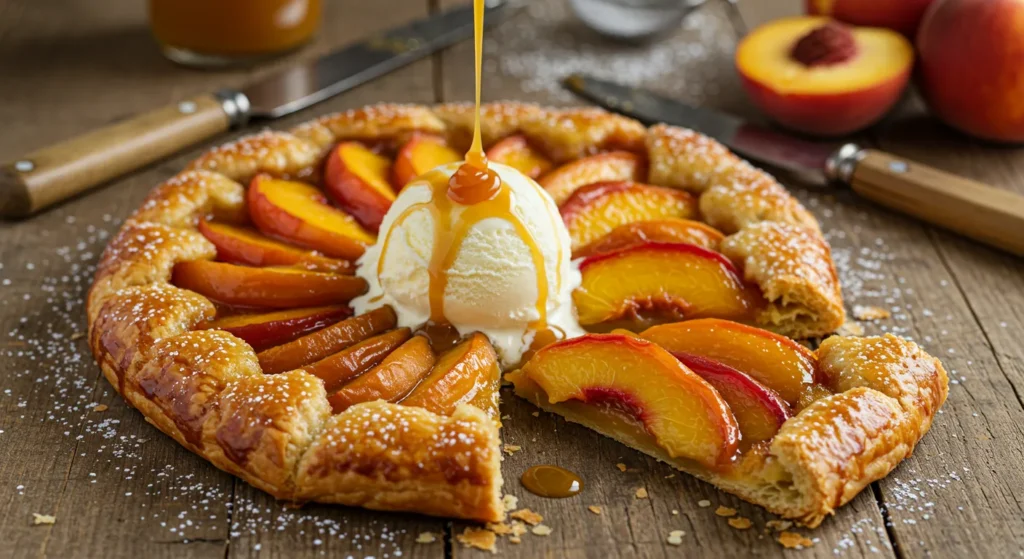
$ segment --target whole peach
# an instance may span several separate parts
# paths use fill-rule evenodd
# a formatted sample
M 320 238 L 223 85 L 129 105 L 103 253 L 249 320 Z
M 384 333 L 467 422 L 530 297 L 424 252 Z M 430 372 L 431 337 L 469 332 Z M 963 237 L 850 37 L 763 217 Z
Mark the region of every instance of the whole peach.
M 984 139 L 1005 142 L 1024 142 L 1024 0 L 939 0 L 927 12 L 917 36 L 916 43 L 919 53 L 919 84 L 933 112 L 946 123 L 964 132 Z
M 806 0 L 806 9 L 808 14 L 830 16 L 837 20 L 854 25 L 884 27 L 898 31 L 912 38 L 927 8 L 935 0 Z

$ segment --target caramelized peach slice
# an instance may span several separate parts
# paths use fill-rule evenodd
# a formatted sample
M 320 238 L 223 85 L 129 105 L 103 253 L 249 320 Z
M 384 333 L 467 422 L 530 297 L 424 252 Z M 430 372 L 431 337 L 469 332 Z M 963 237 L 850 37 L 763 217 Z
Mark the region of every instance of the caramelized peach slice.
M 264 373 L 271 374 L 292 370 L 318 361 L 330 355 L 338 352 L 354 344 L 395 327 L 397 319 L 391 307 L 383 307 L 364 314 L 344 320 L 313 333 L 301 337 L 285 344 L 260 352 L 257 357 Z
M 468 339 L 439 357 L 429 376 L 406 398 L 399 402 L 403 405 L 420 407 L 442 415 L 451 415 L 459 404 L 467 403 L 482 409 L 493 417 L 497 416 L 497 394 L 496 390 L 500 376 L 497 358 L 492 346 L 484 335 L 475 333 Z
M 338 413 L 357 403 L 381 399 L 394 403 L 400 400 L 412 391 L 419 382 L 429 374 L 436 361 L 436 357 L 427 338 L 417 335 L 405 342 L 374 368 L 350 382 L 329 398 L 333 411 Z
M 441 165 L 462 160 L 462 155 L 446 145 L 444 139 L 433 135 L 419 134 L 405 144 L 398 153 L 393 168 L 392 181 L 396 188 L 400 190 L 413 179 Z
M 363 229 L 352 216 L 327 204 L 327 200 L 319 190 L 312 186 L 303 183 L 273 179 L 267 175 L 257 175 L 251 183 L 246 197 L 253 221 L 262 232 L 317 251 L 332 257 L 353 260 L 361 256 L 367 246 L 375 242 L 375 236 Z
M 701 356 L 684 353 L 672 354 L 691 370 L 699 375 L 716 389 L 729 406 L 737 420 L 744 446 L 771 439 L 791 415 L 791 410 L 784 400 L 775 392 L 754 380 L 749 376 L 731 367 Z
M 580 159 L 564 165 L 541 177 L 538 183 L 545 188 L 560 207 L 578 187 L 599 182 L 621 181 L 644 182 L 647 172 L 647 165 L 643 157 L 631 152 L 621 151 L 612 151 Z
M 376 233 L 388 209 L 395 198 L 395 194 L 388 181 L 388 176 L 392 163 L 389 159 L 372 151 L 359 142 L 350 141 L 339 144 L 327 158 L 324 177 L 326 190 L 336 203 L 349 213 L 366 229 Z
M 754 327 L 726 320 L 710 318 L 655 326 L 643 331 L 640 336 L 657 344 L 673 353 L 697 355 L 713 360 L 745 373 L 776 392 L 791 405 L 796 405 L 805 389 L 816 382 L 816 363 L 813 353 L 791 339 Z
M 764 300 L 757 289 L 744 283 L 738 270 L 722 255 L 694 245 L 649 242 L 611 253 L 595 255 L 584 259 L 581 264 L 582 282 L 573 295 L 580 323 L 586 326 L 623 318 L 636 319 L 653 310 L 660 315 L 690 318 L 713 317 L 743 318 L 752 316 Z
M 351 274 L 355 269 L 350 261 L 330 258 L 274 240 L 251 229 L 200 220 L 198 230 L 216 247 L 218 260 L 238 264 L 253 266 L 294 266 L 317 271 Z
M 606 235 L 618 226 L 662 218 L 690 218 L 698 213 L 697 200 L 685 191 L 625 181 L 597 183 L 578 188 L 560 207 L 561 216 L 569 232 L 573 249 L 577 249 Z
M 574 257 L 585 257 L 597 254 L 612 252 L 650 242 L 675 243 L 683 243 L 695 245 L 710 250 L 717 251 L 724 235 L 715 229 L 701 222 L 684 219 L 670 218 L 630 223 L 618 226 L 606 235 L 572 253 Z
M 536 179 L 551 169 L 554 163 L 530 145 L 525 136 L 519 135 L 507 137 L 496 143 L 486 151 L 487 158 L 491 161 L 504 164 L 514 168 L 531 178 Z
M 325 389 L 328 394 L 335 392 L 347 382 L 363 374 L 379 364 L 390 354 L 409 339 L 411 333 L 408 328 L 399 328 L 372 338 L 367 339 L 303 368 L 303 370 L 323 380 Z
M 288 268 L 257 268 L 219 262 L 199 260 L 178 263 L 173 267 L 172 282 L 177 286 L 194 291 L 220 303 L 234 306 L 280 308 L 284 309 L 345 303 L 366 290 L 366 283 L 363 279 L 348 275 L 317 272 Z
M 603 409 L 612 421 L 614 416 L 626 416 L 640 425 L 671 458 L 689 458 L 709 468 L 727 463 L 737 451 L 740 435 L 737 421 L 724 400 L 712 386 L 659 346 L 634 337 L 616 334 L 589 334 L 578 338 L 553 344 L 541 350 L 518 371 L 505 376 L 520 391 L 524 380 L 540 387 L 549 403 L 557 407 L 558 403 L 576 401 Z M 591 425 L 601 432 L 602 425 Z M 610 428 L 602 432 L 608 433 L 615 430 Z
M 290 341 L 303 335 L 323 328 L 351 314 L 351 309 L 346 306 L 326 306 L 319 307 L 294 309 L 267 313 L 234 315 L 216 319 L 205 325 L 206 329 L 218 329 L 226 331 L 244 340 L 256 351 Z

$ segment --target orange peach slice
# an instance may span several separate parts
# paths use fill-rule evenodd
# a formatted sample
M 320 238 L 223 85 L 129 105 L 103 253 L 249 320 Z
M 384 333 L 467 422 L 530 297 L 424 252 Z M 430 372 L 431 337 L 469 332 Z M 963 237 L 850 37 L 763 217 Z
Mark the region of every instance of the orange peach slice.
M 352 274 L 355 268 L 350 261 L 330 258 L 271 239 L 251 229 L 200 220 L 198 230 L 216 247 L 218 260 L 231 263 L 253 266 L 294 266 L 316 271 Z
M 232 306 L 259 307 L 289 309 L 297 307 L 321 306 L 346 303 L 366 290 L 365 280 L 353 276 L 309 271 L 290 268 L 256 268 L 212 261 L 199 260 L 177 263 L 172 271 L 172 282 L 179 287 L 194 291 L 215 301 Z
M 551 169 L 554 164 L 540 152 L 531 146 L 525 136 L 520 135 L 508 136 L 494 145 L 486 151 L 487 160 L 507 165 L 516 169 L 528 177 L 536 179 Z
M 436 357 L 427 338 L 417 335 L 404 343 L 374 368 L 350 382 L 329 398 L 333 411 L 338 413 L 357 403 L 381 399 L 394 403 L 400 400 L 412 391 L 419 382 L 429 374 L 436 361 Z
M 420 407 L 442 415 L 451 415 L 459 404 L 466 403 L 473 405 L 494 416 L 497 410 L 497 396 L 496 389 L 500 376 L 497 356 L 487 338 L 483 334 L 475 333 L 467 340 L 440 356 L 428 377 L 400 403 L 409 406 Z
M 727 463 L 737 451 L 740 435 L 737 421 L 724 400 L 712 386 L 669 353 L 655 344 L 630 336 L 615 334 L 589 334 L 572 340 L 559 342 L 542 349 L 518 371 L 505 376 L 515 385 L 518 393 L 524 380 L 534 383 L 542 389 L 548 402 L 557 408 L 558 403 L 576 401 L 601 408 L 610 416 L 625 416 L 639 424 L 670 457 L 690 459 L 711 468 Z
M 631 223 L 663 218 L 690 218 L 698 213 L 697 200 L 687 192 L 681 190 L 647 185 L 625 181 L 596 183 L 577 188 L 560 207 L 561 216 L 569 232 L 573 249 L 577 249 L 606 235 L 617 227 Z
M 637 319 L 652 311 L 663 317 L 701 318 L 706 317 L 748 318 L 765 302 L 756 287 L 745 284 L 740 273 L 730 261 L 720 254 L 694 245 L 648 242 L 618 251 L 588 257 L 581 262 L 582 283 L 573 293 L 580 324 L 593 325 L 622 318 Z
M 673 353 L 697 355 L 716 361 L 744 373 L 778 393 L 789 405 L 796 405 L 804 391 L 816 382 L 816 361 L 812 352 L 791 339 L 754 327 L 726 320 L 709 318 L 654 326 L 642 332 L 640 336 L 657 344 Z
M 326 190 L 336 203 L 350 214 L 369 231 L 376 232 L 395 197 L 395 193 L 388 182 L 388 175 L 393 163 L 388 159 L 372 151 L 359 142 L 350 141 L 339 144 L 327 158 L 324 177 Z
M 327 204 L 326 199 L 320 191 L 314 187 L 303 183 L 273 179 L 267 175 L 259 175 L 251 182 L 247 195 L 248 204 L 253 221 L 262 232 L 317 251 L 332 257 L 353 260 L 361 256 L 367 246 L 375 242 L 375 236 L 364 230 L 352 216 Z
M 612 151 L 580 159 L 564 165 L 541 177 L 538 182 L 552 197 L 557 205 L 563 204 L 578 187 L 599 182 L 622 181 L 642 182 L 646 179 L 647 165 L 643 157 L 631 152 L 621 151 Z
M 433 135 L 419 134 L 409 141 L 401 148 L 396 158 L 392 171 L 392 183 L 400 190 L 413 179 L 439 166 L 463 160 L 461 155 L 446 145 L 444 139 Z
M 400 328 L 372 338 L 365 340 L 303 368 L 303 370 L 323 380 L 325 389 L 329 395 L 342 387 L 346 382 L 359 376 L 381 363 L 385 358 L 408 340 L 411 334 L 408 328 Z
M 788 405 L 778 394 L 743 373 L 716 361 L 697 355 L 682 353 L 673 353 L 681 362 L 713 386 L 727 403 L 737 420 L 744 446 L 772 439 L 792 413 Z
M 308 333 L 321 329 L 351 314 L 351 309 L 346 306 L 327 306 L 321 307 L 294 309 L 267 313 L 235 315 L 216 319 L 205 325 L 206 329 L 218 329 L 226 331 L 244 340 L 256 351 L 288 342 Z
M 573 252 L 574 258 L 583 257 L 620 250 L 649 242 L 678 243 L 692 244 L 710 250 L 717 251 L 724 236 L 721 232 L 701 222 L 684 219 L 664 219 L 636 222 L 618 226 L 603 237 Z
M 295 369 L 318 361 L 347 347 L 395 327 L 397 319 L 391 307 L 382 307 L 367 313 L 347 319 L 310 334 L 301 337 L 285 344 L 260 352 L 257 357 L 264 373 L 271 374 Z

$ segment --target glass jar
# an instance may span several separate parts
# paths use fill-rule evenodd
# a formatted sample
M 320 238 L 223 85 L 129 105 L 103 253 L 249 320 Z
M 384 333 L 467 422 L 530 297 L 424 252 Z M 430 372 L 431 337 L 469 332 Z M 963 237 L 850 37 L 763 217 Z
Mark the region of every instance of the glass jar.
M 321 0 L 149 0 L 149 14 L 152 31 L 165 56 L 174 61 L 188 66 L 211 67 L 253 63 L 294 49 L 308 42 L 319 28 L 321 19 Z

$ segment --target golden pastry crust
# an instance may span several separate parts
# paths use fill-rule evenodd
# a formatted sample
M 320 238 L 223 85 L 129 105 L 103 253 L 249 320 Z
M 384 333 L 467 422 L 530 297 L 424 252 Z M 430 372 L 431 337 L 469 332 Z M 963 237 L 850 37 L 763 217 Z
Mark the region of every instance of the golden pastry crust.
M 315 179 L 326 152 L 338 141 L 350 139 L 397 144 L 418 133 L 437 134 L 464 148 L 472 126 L 472 110 L 466 105 L 419 106 L 381 105 L 327 115 L 286 132 L 264 131 L 207 151 L 179 174 L 157 187 L 107 247 L 87 301 L 91 349 L 109 381 L 158 428 L 221 468 L 282 499 L 311 500 L 493 521 L 502 519 L 498 429 L 483 411 L 462 405 L 450 418 L 383 402 L 360 404 L 332 417 L 321 381 L 302 371 L 263 375 L 250 347 L 227 333 L 194 330 L 199 324 L 215 317 L 214 305 L 206 298 L 168 283 L 177 262 L 215 258 L 215 248 L 195 229 L 199 219 L 208 216 L 235 222 L 245 221 L 245 184 L 260 172 L 283 178 Z M 749 275 L 766 293 L 788 302 L 786 289 L 801 289 L 821 295 L 796 299 L 820 330 L 812 332 L 775 325 L 777 331 L 824 334 L 843 323 L 835 275 L 817 273 L 819 267 L 832 265 L 814 219 L 782 188 L 769 187 L 718 192 L 748 179 L 771 180 L 713 142 L 693 133 L 667 127 L 647 129 L 635 121 L 594 109 L 550 109 L 515 102 L 483 106 L 483 130 L 486 144 L 513 133 L 522 133 L 549 157 L 558 162 L 613 148 L 648 154 L 653 182 L 710 194 L 707 214 L 717 223 L 736 230 L 736 255 L 755 256 Z M 819 250 L 820 262 L 793 257 L 786 285 L 753 269 L 774 270 L 778 244 L 748 231 L 764 221 L 790 223 Z M 384 416 L 409 426 L 389 437 L 379 423 Z M 425 467 L 409 460 L 414 456 L 438 457 Z M 459 440 L 458 448 L 437 447 L 437 440 Z M 353 444 L 343 449 L 336 444 L 341 433 Z M 683 148 L 701 143 L 702 153 Z M 750 204 L 729 204 L 753 197 Z M 686 140 L 658 140 L 666 135 Z

